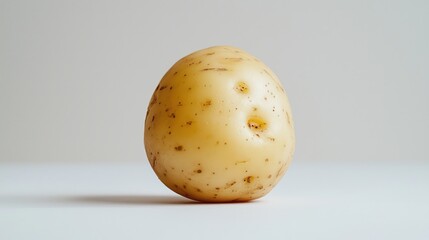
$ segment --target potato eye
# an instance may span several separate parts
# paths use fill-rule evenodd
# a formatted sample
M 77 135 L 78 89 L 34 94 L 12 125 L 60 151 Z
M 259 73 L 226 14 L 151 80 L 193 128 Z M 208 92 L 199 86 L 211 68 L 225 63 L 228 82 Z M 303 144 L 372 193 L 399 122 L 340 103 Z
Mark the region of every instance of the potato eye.
M 243 94 L 247 94 L 249 91 L 248 85 L 244 82 L 241 81 L 237 83 L 235 87 L 235 90 L 239 93 Z
M 253 131 L 256 131 L 261 132 L 265 130 L 266 130 L 267 126 L 266 120 L 265 122 L 264 119 L 261 118 L 256 116 L 252 116 L 254 117 L 250 117 L 247 122 L 248 127 Z

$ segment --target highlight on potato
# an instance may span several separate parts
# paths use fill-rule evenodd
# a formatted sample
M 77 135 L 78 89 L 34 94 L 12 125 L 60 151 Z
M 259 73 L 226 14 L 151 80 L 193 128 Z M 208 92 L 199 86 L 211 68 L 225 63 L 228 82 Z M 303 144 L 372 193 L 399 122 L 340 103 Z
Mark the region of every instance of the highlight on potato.
M 146 153 L 152 168 L 160 180 L 173 191 L 185 197 L 202 202 L 238 202 L 254 200 L 267 194 L 274 188 L 290 165 L 295 147 L 294 125 L 289 102 L 285 90 L 275 74 L 260 60 L 240 49 L 229 46 L 216 46 L 197 51 L 181 59 L 173 65 L 163 77 L 155 90 L 148 106 L 144 129 L 144 142 Z

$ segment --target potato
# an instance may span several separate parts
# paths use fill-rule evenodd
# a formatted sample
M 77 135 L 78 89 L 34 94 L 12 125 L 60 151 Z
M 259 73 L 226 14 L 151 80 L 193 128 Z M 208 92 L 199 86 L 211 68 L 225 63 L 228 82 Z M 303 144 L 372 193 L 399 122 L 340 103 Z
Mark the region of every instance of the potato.
M 204 202 L 236 202 L 253 200 L 266 195 L 280 180 L 290 164 L 295 146 L 294 127 L 289 103 L 284 89 L 275 74 L 258 59 L 242 50 L 228 46 L 217 46 L 195 52 L 179 60 L 163 77 L 153 95 L 149 104 L 145 122 L 144 141 L 147 156 L 152 167 L 158 177 L 168 188 L 185 197 Z

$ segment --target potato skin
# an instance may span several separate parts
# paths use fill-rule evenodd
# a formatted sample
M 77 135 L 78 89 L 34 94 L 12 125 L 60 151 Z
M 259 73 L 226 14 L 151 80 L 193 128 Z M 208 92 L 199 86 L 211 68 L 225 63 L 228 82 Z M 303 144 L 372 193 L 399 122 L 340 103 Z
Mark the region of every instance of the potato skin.
M 197 51 L 181 59 L 171 67 L 161 80 L 154 92 L 148 107 L 144 131 L 144 142 L 147 156 L 152 167 L 158 177 L 168 188 L 185 197 L 204 202 L 236 202 L 253 200 L 264 196 L 275 186 L 285 173 L 292 159 L 295 146 L 294 127 L 290 106 L 284 89 L 275 74 L 261 61 L 240 49 L 228 46 L 217 46 Z

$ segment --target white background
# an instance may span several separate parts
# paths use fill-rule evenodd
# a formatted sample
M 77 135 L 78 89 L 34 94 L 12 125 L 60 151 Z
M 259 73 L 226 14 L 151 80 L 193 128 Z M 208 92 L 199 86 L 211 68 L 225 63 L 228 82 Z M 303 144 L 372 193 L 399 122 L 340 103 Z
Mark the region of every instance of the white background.
M 429 125 L 429 2 L 424 0 L 283 1 L 51 1 L 0 0 L 0 239 L 155 239 L 159 237 L 185 239 L 428 239 L 429 165 L 428 139 Z M 143 122 L 150 97 L 163 74 L 180 58 L 194 51 L 214 45 L 232 45 L 246 50 L 264 61 L 280 78 L 289 96 L 295 121 L 297 145 L 294 161 L 282 182 L 267 196 L 259 201 L 245 204 L 193 204 L 169 191 L 159 182 L 147 163 L 143 145 Z

